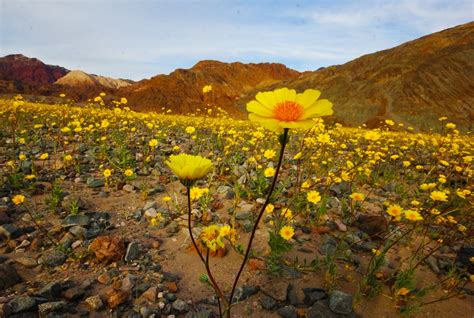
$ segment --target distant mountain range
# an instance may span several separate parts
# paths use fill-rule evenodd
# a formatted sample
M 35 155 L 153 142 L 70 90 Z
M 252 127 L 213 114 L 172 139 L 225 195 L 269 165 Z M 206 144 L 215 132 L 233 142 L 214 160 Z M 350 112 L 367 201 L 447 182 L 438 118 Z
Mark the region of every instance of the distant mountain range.
M 258 92 L 286 86 L 301 91 L 308 88 L 315 88 L 322 91 L 322 97 L 331 100 L 334 104 L 335 113 L 332 119 L 352 126 L 365 124 L 371 127 L 377 126 L 385 119 L 392 119 L 397 122 L 425 130 L 439 125 L 438 117 L 446 116 L 464 130 L 471 130 L 474 119 L 474 21 L 408 42 L 394 48 L 366 55 L 344 64 L 301 73 L 281 64 L 269 63 L 251 64 L 210 61 L 201 61 L 189 69 L 178 69 L 168 75 L 160 75 L 136 82 L 129 80 L 107 78 L 79 71 L 70 71 L 62 67 L 45 64 L 37 59 L 17 54 L 0 58 L 0 94 L 21 93 L 31 95 L 56 96 L 63 92 L 77 101 L 84 101 L 103 91 L 111 98 L 127 97 L 130 107 L 140 111 L 159 111 L 163 108 L 172 109 L 174 113 L 193 113 L 206 107 L 221 107 L 235 117 L 242 118 L 246 116 L 245 105 Z M 202 94 L 202 87 L 210 83 L 214 89 L 208 94 Z

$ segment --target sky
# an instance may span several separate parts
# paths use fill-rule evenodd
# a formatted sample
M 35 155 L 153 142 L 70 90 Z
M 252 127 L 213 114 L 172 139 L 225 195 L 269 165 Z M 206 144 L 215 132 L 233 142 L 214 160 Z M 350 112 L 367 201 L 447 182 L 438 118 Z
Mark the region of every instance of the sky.
M 106 76 L 139 80 L 159 74 L 167 74 L 177 68 L 190 68 L 200 60 L 209 59 L 230 62 L 238 61 L 247 63 L 278 62 L 300 71 L 317 69 L 321 67 L 344 63 L 365 54 L 389 48 L 425 35 L 474 20 L 474 0 L 403 0 L 395 1 L 357 0 L 270 1 L 264 0 L 242 1 L 204 0 L 194 1 L 182 0 L 0 0 L 0 56 L 19 53 L 39 59 L 46 63 Z

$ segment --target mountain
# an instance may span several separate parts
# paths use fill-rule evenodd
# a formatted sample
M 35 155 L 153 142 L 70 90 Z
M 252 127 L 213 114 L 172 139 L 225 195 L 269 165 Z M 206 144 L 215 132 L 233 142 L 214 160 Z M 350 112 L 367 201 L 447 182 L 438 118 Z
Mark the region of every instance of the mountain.
M 67 74 L 69 70 L 59 66 L 48 65 L 35 58 L 29 58 L 20 54 L 13 54 L 0 58 L 0 80 L 5 81 L 17 81 L 29 85 L 44 85 L 53 83 L 60 78 Z
M 123 87 L 129 86 L 132 82 L 120 79 L 115 79 L 108 77 L 100 76 L 92 74 L 88 74 L 82 71 L 78 70 L 73 70 L 64 76 L 60 78 L 55 82 L 56 84 L 71 87 L 86 86 L 90 86 L 94 87 L 96 86 L 100 86 L 112 89 L 117 89 Z
M 322 92 L 322 98 L 326 98 L 334 103 L 335 119 L 348 125 L 366 124 L 371 127 L 378 126 L 383 119 L 392 119 L 400 123 L 425 130 L 440 125 L 438 118 L 444 116 L 462 128 L 471 130 L 474 119 L 474 21 L 417 39 L 390 49 L 363 56 L 345 64 L 329 67 L 305 74 L 297 78 L 282 82 L 266 88 L 287 87 L 302 91 L 308 88 L 316 88 Z M 241 107 L 254 96 L 253 92 L 238 102 Z
M 159 75 L 118 90 L 118 95 L 126 97 L 136 110 L 144 111 L 161 110 L 161 108 L 171 109 L 176 113 L 193 113 L 198 109 L 202 109 L 208 104 L 221 107 L 236 117 L 243 117 L 243 111 L 235 107 L 235 102 L 244 96 L 247 92 L 289 79 L 297 78 L 300 73 L 281 64 L 267 63 L 256 64 L 232 63 L 226 63 L 215 61 L 208 60 L 199 62 L 190 69 L 178 69 L 168 75 Z M 203 95 L 202 88 L 207 84 L 212 84 L 212 92 Z

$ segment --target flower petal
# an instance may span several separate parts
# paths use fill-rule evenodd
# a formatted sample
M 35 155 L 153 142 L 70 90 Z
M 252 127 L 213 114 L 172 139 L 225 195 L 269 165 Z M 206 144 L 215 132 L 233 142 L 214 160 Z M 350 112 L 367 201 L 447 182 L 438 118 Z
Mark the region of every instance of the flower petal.
M 321 94 L 321 92 L 317 90 L 313 89 L 308 89 L 304 91 L 304 93 L 297 94 L 296 98 L 296 102 L 297 102 L 305 108 L 305 109 L 309 107 L 318 99 Z
M 249 115 L 249 120 L 257 122 L 266 128 L 275 132 L 280 132 L 284 129 L 279 125 L 279 121 L 273 118 L 268 118 L 264 117 L 251 113 Z
M 307 120 L 296 121 L 284 122 L 280 122 L 280 126 L 284 128 L 292 128 L 309 129 L 313 127 L 316 123 L 311 119 L 307 119 Z
M 332 115 L 333 113 L 332 106 L 334 105 L 326 99 L 322 99 L 324 100 L 319 100 L 309 107 L 305 109 L 304 113 L 302 118 L 306 119 L 311 118 Z
M 251 112 L 264 117 L 273 117 L 274 115 L 272 109 L 270 109 L 266 106 L 254 100 L 250 101 L 252 102 L 247 103 L 247 111 L 250 112 Z
M 260 92 L 256 95 L 255 99 L 263 105 L 267 107 L 269 109 L 273 109 L 276 104 L 276 102 L 275 95 L 273 91 L 270 91 L 266 92 Z
M 296 95 L 296 91 L 292 89 L 289 89 L 285 87 L 284 88 L 278 89 L 277 88 L 274 92 L 276 104 L 277 104 L 284 101 L 295 101 Z

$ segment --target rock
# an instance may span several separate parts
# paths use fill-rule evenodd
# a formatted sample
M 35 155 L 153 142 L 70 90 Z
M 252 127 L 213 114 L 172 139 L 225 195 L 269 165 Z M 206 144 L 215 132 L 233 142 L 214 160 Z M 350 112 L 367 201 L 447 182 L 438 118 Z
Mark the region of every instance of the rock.
M 173 282 L 177 282 L 181 279 L 179 275 L 168 272 L 163 272 L 163 279 L 164 281 Z
M 319 288 L 303 288 L 303 292 L 305 296 L 303 301 L 307 306 L 311 306 L 317 301 L 328 298 L 327 294 L 323 289 Z
M 263 308 L 267 310 L 272 310 L 277 307 L 278 303 L 275 299 L 271 297 L 266 296 L 260 299 L 260 303 Z
M 257 287 L 245 285 L 242 286 L 237 288 L 236 287 L 233 298 L 232 303 L 242 301 L 247 299 L 253 295 L 257 294 L 260 289 Z
M 32 297 L 26 296 L 16 296 L 10 301 L 9 305 L 13 314 L 31 310 L 32 309 L 36 306 L 36 301 Z
M 340 220 L 335 220 L 334 222 L 339 231 L 344 232 L 348 231 L 347 230 L 347 226 Z
M 327 302 L 323 301 L 318 301 L 311 307 L 309 309 L 306 314 L 306 318 L 338 318 L 342 316 L 340 315 L 335 313 L 330 310 Z
M 44 298 L 50 299 L 59 297 L 61 293 L 62 289 L 61 284 L 58 282 L 52 282 L 47 284 L 34 295 Z
M 51 250 L 44 253 L 41 256 L 38 260 L 38 264 L 40 264 L 51 267 L 62 265 L 65 261 L 67 257 L 63 252 L 56 250 Z
M 343 314 L 347 315 L 351 313 L 352 311 L 352 305 L 353 299 L 352 295 L 343 292 L 341 291 L 335 290 L 330 294 L 329 301 L 329 306 L 331 310 L 332 311 L 339 314 Z
M 285 306 L 280 308 L 279 308 L 277 312 L 280 317 L 287 318 L 296 318 L 298 317 L 296 308 L 292 306 Z
M 68 304 L 64 301 L 57 301 L 53 302 L 49 302 L 38 305 L 38 310 L 41 318 L 42 317 L 48 313 L 60 311 L 64 309 L 67 305 Z
M 252 215 L 253 214 L 249 212 L 245 212 L 241 211 L 236 213 L 235 218 L 237 220 L 245 220 L 249 219 Z
M 217 189 L 217 193 L 224 194 L 226 194 L 230 189 L 231 191 L 231 187 L 223 185 L 219 186 Z
M 95 296 L 91 296 L 85 299 L 85 302 L 91 310 L 97 311 L 101 309 L 104 305 L 104 304 L 100 296 L 98 295 L 93 295 Z
M 467 268 L 470 273 L 474 273 L 474 262 L 471 261 L 472 257 L 474 257 L 474 246 L 462 246 L 457 253 L 456 260 L 457 262 Z
M 366 233 L 372 238 L 382 238 L 386 232 L 388 228 L 388 223 L 384 216 L 380 215 L 376 215 L 360 214 L 357 219 L 356 224 L 359 229 Z
M 14 224 L 9 223 L 1 226 L 0 227 L 0 237 L 3 237 L 7 239 L 8 240 L 14 239 L 20 236 L 21 236 L 22 232 L 21 230 L 17 228 Z
M 130 294 L 128 291 L 126 291 L 119 289 L 115 289 L 113 288 L 106 291 L 106 300 L 110 308 L 113 309 L 127 300 Z
M 142 295 L 142 297 L 152 302 L 154 302 L 156 300 L 157 294 L 157 287 L 149 287 Z
M 127 291 L 131 291 L 134 287 L 138 279 L 137 276 L 130 274 L 128 274 L 122 281 L 121 285 L 121 289 Z
M 425 259 L 425 263 L 429 266 L 431 270 L 437 274 L 441 273 L 440 272 L 440 269 L 439 269 L 437 260 L 432 254 Z
M 125 256 L 125 261 L 129 262 L 138 259 L 140 256 L 141 252 L 139 244 L 135 242 L 132 242 L 128 244 Z
M 72 195 L 67 195 L 69 196 L 64 197 L 61 203 L 62 208 L 69 212 L 74 207 L 78 208 L 78 210 L 82 210 L 86 208 L 86 204 L 84 200 L 81 197 Z
M 157 212 L 155 208 L 150 208 L 146 210 L 145 209 L 144 216 L 144 217 L 149 218 L 156 218 L 157 216 Z
M 166 230 L 167 233 L 178 233 L 180 229 L 178 222 L 174 221 L 172 221 L 168 226 Z
M 59 243 L 64 248 L 70 248 L 75 239 L 74 240 L 74 236 L 70 233 L 66 233 L 61 239 Z
M 213 312 L 209 310 L 201 310 L 196 312 L 195 312 L 191 314 L 191 318 L 213 318 L 218 316 Z
M 102 236 L 95 238 L 89 247 L 90 250 L 94 252 L 97 259 L 100 260 L 111 262 L 120 260 L 125 254 L 125 246 L 123 242 L 119 237 L 115 236 Z
M 0 291 L 2 291 L 16 284 L 21 282 L 22 280 L 21 276 L 19 275 L 14 267 L 9 264 L 0 264 Z
M 156 202 L 154 201 L 147 201 L 144 206 L 143 209 L 145 211 L 151 208 L 156 209 L 158 208 L 158 206 Z
M 89 188 L 98 188 L 104 186 L 105 183 L 103 179 L 93 178 L 95 177 L 89 177 L 88 179 L 87 177 L 86 183 Z
M 76 238 L 81 239 L 85 239 L 87 235 L 87 229 L 81 226 L 77 225 L 75 226 L 71 226 L 73 227 L 69 228 L 69 232 L 75 236 Z
M 297 306 L 299 302 L 297 294 L 293 284 L 289 283 L 291 284 L 288 284 L 286 294 L 286 301 L 290 304 L 294 306 Z
M 169 302 L 170 302 L 170 303 L 175 301 L 176 299 L 177 301 L 177 297 L 176 294 L 172 293 L 166 293 L 164 296 L 165 299 Z
M 130 192 L 134 192 L 134 186 L 129 184 L 125 184 L 127 185 L 124 185 L 122 189 L 127 192 L 132 193 Z
M 110 275 L 107 273 L 103 273 L 105 274 L 102 274 L 97 277 L 97 281 L 102 284 L 109 284 L 111 281 Z
M 23 266 L 27 268 L 32 268 L 38 265 L 37 261 L 35 259 L 27 257 L 19 257 L 15 259 L 15 262 L 22 265 Z
M 12 223 L 13 221 L 8 215 L 5 211 L 0 211 L 0 225 Z
M 90 217 L 86 215 L 69 215 L 62 221 L 62 225 L 66 227 L 73 226 L 77 226 L 75 225 L 86 227 L 88 226 L 90 221 Z
M 181 314 L 185 313 L 189 311 L 189 306 L 185 301 L 178 299 L 172 303 L 172 308 L 178 312 L 180 314 Z
M 84 289 L 81 286 L 77 287 L 71 288 L 65 291 L 64 296 L 67 300 L 75 301 L 76 300 L 82 299 L 85 293 Z

